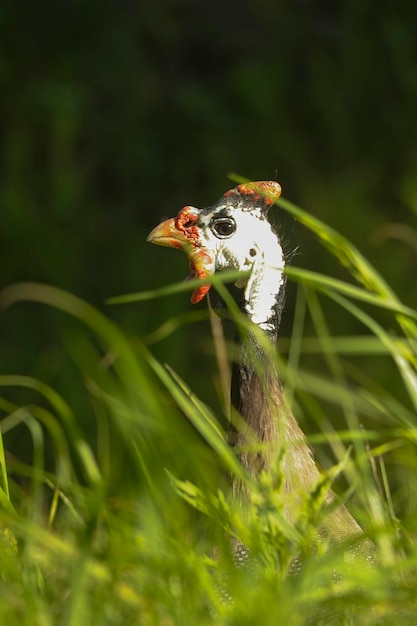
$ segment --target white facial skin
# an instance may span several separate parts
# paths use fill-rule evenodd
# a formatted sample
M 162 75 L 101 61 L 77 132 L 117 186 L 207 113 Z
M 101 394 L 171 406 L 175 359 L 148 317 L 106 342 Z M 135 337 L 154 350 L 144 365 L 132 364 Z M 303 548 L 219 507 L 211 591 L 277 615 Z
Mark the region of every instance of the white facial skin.
M 252 270 L 250 277 L 244 283 L 237 281 L 236 286 L 244 289 L 246 303 L 245 310 L 249 318 L 265 331 L 274 331 L 273 324 L 267 321 L 272 319 L 277 296 L 283 283 L 283 271 L 285 263 L 283 251 L 277 236 L 261 209 L 240 207 L 224 205 L 218 207 L 206 214 L 202 214 L 198 220 L 200 229 L 200 243 L 211 252 L 216 264 L 216 271 L 229 270 L 247 271 Z

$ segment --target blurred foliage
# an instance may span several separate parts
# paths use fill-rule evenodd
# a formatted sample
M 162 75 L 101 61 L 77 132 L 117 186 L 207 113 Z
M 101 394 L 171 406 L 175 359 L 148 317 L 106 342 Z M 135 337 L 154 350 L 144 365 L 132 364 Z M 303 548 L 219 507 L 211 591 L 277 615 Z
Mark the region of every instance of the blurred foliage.
M 253 179 L 278 179 L 286 197 L 347 237 L 383 275 L 404 304 L 416 309 L 417 191 L 417 5 L 401 0 L 377 4 L 365 1 L 259 0 L 231 2 L 100 0 L 3 0 L 0 7 L 0 290 L 18 281 L 39 281 L 65 290 L 65 294 L 42 288 L 12 291 L 26 301 L 2 311 L 0 333 L 1 416 L 5 450 L 0 449 L 2 566 L 0 613 L 4 620 L 25 624 L 134 623 L 208 623 L 243 624 L 255 621 L 328 624 L 329 601 L 338 623 L 357 623 L 337 617 L 364 603 L 363 624 L 408 623 L 415 618 L 417 489 L 414 418 L 417 386 L 404 387 L 404 366 L 411 368 L 415 359 L 392 311 L 374 309 L 364 300 L 356 311 L 323 279 L 321 293 L 299 287 L 291 345 L 295 290 L 291 282 L 282 333 L 291 367 L 303 374 L 294 393 L 297 416 L 315 435 L 317 457 L 327 468 L 344 458 L 345 448 L 369 444 L 380 474 L 379 498 L 389 510 L 390 528 L 376 525 L 369 502 L 375 488 L 360 466 L 343 480 L 358 485 L 352 507 L 366 530 L 396 553 L 371 571 L 338 562 L 338 555 L 306 555 L 305 576 L 283 577 L 277 590 L 276 555 L 299 553 L 297 540 L 275 546 L 263 523 L 275 518 L 273 492 L 263 485 L 267 518 L 255 515 L 251 527 L 237 530 L 261 548 L 258 578 L 236 568 L 220 554 L 218 577 L 226 572 L 238 603 L 224 606 L 220 601 L 215 563 L 207 559 L 214 544 L 224 548 L 224 528 L 237 523 L 218 491 L 221 455 L 213 431 L 203 431 L 213 416 L 187 389 L 217 410 L 216 373 L 205 304 L 192 309 L 194 324 L 180 325 L 192 308 L 185 293 L 109 308 L 104 303 L 109 296 L 163 287 L 187 275 L 185 257 L 145 244 L 146 233 L 163 217 L 175 215 L 184 204 L 209 205 L 233 184 L 226 176 L 233 171 Z M 300 223 L 287 225 L 286 238 L 296 253 L 292 278 L 300 279 L 302 268 L 350 281 L 346 271 Z M 213 508 L 205 521 L 174 493 L 166 469 L 190 491 L 206 497 Z M 165 322 L 178 329 L 146 347 L 136 337 L 150 338 Z M 332 428 L 346 429 L 353 414 L 361 428 L 336 436 Z M 168 362 L 188 387 L 168 378 L 163 363 Z M 341 566 L 347 585 L 335 586 L 334 573 Z M 362 320 L 372 308 L 372 323 L 367 331 Z
M 417 6 L 404 1 L 375 4 L 358 0 L 335 4 L 331 2 L 251 0 L 241 3 L 154 0 L 150 3 L 126 0 L 104 3 L 97 0 L 21 1 L 3 0 L 0 10 L 0 185 L 1 287 L 20 280 L 45 282 L 72 291 L 103 309 L 105 297 L 169 284 L 187 273 L 185 258 L 145 244 L 146 233 L 164 216 L 174 215 L 184 204 L 208 205 L 232 185 L 226 175 L 233 170 L 254 179 L 278 178 L 285 195 L 342 232 L 372 261 L 408 305 L 417 305 L 415 281 L 417 190 L 417 44 L 415 34 Z M 75 370 L 59 347 L 74 340 L 71 325 L 54 313 L 28 305 L 6 313 L 0 331 L 0 373 L 30 373 L 61 389 L 73 381 L 73 402 L 77 403 Z M 212 359 L 206 352 L 205 334 L 208 324 L 199 324 L 170 336 L 153 348 L 157 357 L 170 362 L 203 398 L 211 397 Z M 184 295 L 111 310 L 112 317 L 142 337 L 185 309 Z M 292 247 L 299 247 L 297 265 L 338 273 L 342 272 L 300 226 L 288 234 Z M 329 305 L 328 313 L 333 332 L 345 334 L 362 332 L 359 325 Z M 371 367 L 380 369 L 382 382 L 391 378 L 391 369 L 382 358 Z M 292 322 L 292 287 L 282 334 L 287 334 Z
M 40 380 L 26 376 L 0 376 L 1 431 L 7 436 L 21 424 L 34 450 L 29 464 L 5 452 L 0 436 L 0 614 L 2 623 L 74 626 L 86 623 L 113 625 L 262 624 L 397 626 L 412 623 L 416 616 L 416 516 L 417 504 L 416 457 L 417 429 L 406 402 L 417 407 L 416 344 L 408 339 L 417 336 L 417 312 L 403 306 L 373 268 L 349 242 L 315 218 L 286 201 L 280 201 L 330 247 L 336 259 L 344 260 L 359 286 L 296 267 L 289 274 L 300 283 L 294 328 L 287 365 L 258 330 L 254 329 L 268 359 L 274 359 L 298 417 L 309 416 L 319 427 L 314 444 L 327 443 L 334 456 L 311 492 L 294 499 L 290 524 L 287 519 L 289 495 L 282 479 L 285 448 L 277 454 L 271 468 L 254 482 L 238 463 L 214 415 L 178 376 L 158 362 L 140 340 L 135 340 L 90 303 L 55 287 L 22 283 L 0 290 L 1 311 L 31 302 L 67 315 L 78 328 L 67 348 L 76 362 L 90 411 L 74 411 L 74 383 L 68 378 L 63 396 Z M 405 384 L 401 397 L 396 398 L 390 389 L 379 390 L 371 376 L 354 379 L 340 355 L 347 347 L 328 333 L 318 294 L 325 294 L 367 325 L 369 336 L 355 337 L 356 351 L 365 356 L 374 350 L 389 355 Z M 323 536 L 321 524 L 332 521 L 325 494 L 332 483 L 343 494 L 365 533 L 333 544 Z M 305 300 L 318 333 L 309 347 L 327 363 L 326 375 L 299 366 Z M 245 482 L 248 498 L 245 506 L 230 496 L 226 479 L 230 472 Z M 397 340 L 378 323 L 377 314 L 382 308 L 398 330 Z M 231 559 L 230 541 L 248 547 L 249 560 Z M 251 326 L 229 298 L 231 316 L 242 330 Z M 345 416 L 345 428 L 338 433 L 331 422 L 334 408 Z M 137 295 L 137 301 L 168 296 L 164 288 Z M 215 288 L 228 301 L 224 275 L 214 277 Z M 15 387 L 28 393 L 20 406 L 10 400 Z M 95 437 L 86 429 L 86 414 L 95 421 Z M 52 459 L 46 464 L 45 441 L 50 435 Z M 391 490 L 391 476 L 397 474 L 399 487 Z M 372 302 L 375 316 L 368 315 L 364 306 Z M 184 282 L 168 288 L 184 293 Z M 331 408 L 325 417 L 321 408 L 326 400 Z M 374 425 L 369 430 L 362 427 L 364 420 Z M 333 531 L 339 536 L 341 520 Z

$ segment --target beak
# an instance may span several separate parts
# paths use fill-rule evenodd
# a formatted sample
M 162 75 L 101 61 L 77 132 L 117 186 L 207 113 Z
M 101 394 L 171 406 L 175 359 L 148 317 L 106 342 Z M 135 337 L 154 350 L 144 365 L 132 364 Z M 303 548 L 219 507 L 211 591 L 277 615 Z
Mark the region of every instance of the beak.
M 147 241 L 158 245 L 175 248 L 184 251 L 189 260 L 190 266 L 190 274 L 187 279 L 199 278 L 204 279 L 214 274 L 215 266 L 212 256 L 207 249 L 199 245 L 193 237 L 188 237 L 185 229 L 178 228 L 177 223 L 177 219 L 172 218 L 163 222 L 154 228 L 148 236 Z M 211 284 L 201 286 L 194 290 L 190 301 L 194 304 L 200 302 L 208 292 Z
M 175 219 L 171 218 L 163 222 L 154 228 L 148 236 L 146 241 L 148 242 L 163 246 L 181 249 L 185 251 L 189 244 L 188 240 L 184 233 L 177 229 Z

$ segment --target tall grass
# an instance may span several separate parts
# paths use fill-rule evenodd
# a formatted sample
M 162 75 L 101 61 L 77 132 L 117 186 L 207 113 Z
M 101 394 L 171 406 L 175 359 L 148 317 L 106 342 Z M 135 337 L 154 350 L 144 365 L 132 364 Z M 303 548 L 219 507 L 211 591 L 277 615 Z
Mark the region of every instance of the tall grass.
M 292 266 L 286 271 L 290 280 L 296 282 L 298 291 L 292 338 L 281 340 L 277 364 L 295 415 L 308 426 L 310 439 L 323 466 L 323 481 L 304 502 L 294 525 L 286 524 L 279 458 L 273 471 L 255 485 L 246 477 L 225 442 L 221 425 L 224 418 L 200 401 L 177 374 L 154 358 L 151 346 L 122 330 L 109 317 L 71 294 L 40 284 L 16 284 L 0 292 L 1 307 L 23 306 L 30 301 L 62 311 L 78 321 L 76 338 L 67 348 L 76 363 L 84 389 L 89 414 L 96 421 L 93 433 L 85 427 L 85 416 L 72 407 L 71 387 L 62 398 L 55 390 L 29 376 L 0 376 L 2 432 L 7 443 L 7 432 L 24 425 L 33 447 L 32 463 L 24 464 L 0 443 L 0 546 L 1 552 L 0 623 L 76 626 L 80 624 L 182 624 L 355 624 L 410 624 L 417 617 L 416 532 L 417 491 L 416 362 L 417 313 L 400 302 L 391 288 L 350 242 L 294 205 L 282 200 L 277 203 L 313 232 L 349 273 L 344 281 Z M 317 526 L 328 513 L 322 494 L 331 482 L 375 545 L 375 561 L 351 557 L 350 543 L 333 546 L 317 541 Z M 354 337 L 335 336 L 326 317 L 326 299 L 338 304 L 341 314 L 355 317 L 362 331 Z M 232 471 L 248 482 L 251 505 L 246 519 L 227 497 L 227 475 Z M 195 288 L 196 280 L 111 300 L 113 304 L 162 297 Z M 374 358 L 389 359 L 398 384 L 382 387 L 369 366 Z M 245 567 L 237 567 L 230 555 L 230 538 L 238 539 L 250 548 L 251 562 Z M 187 318 L 173 319 L 152 335 L 154 339 L 176 330 Z M 223 283 L 233 278 L 233 274 L 213 277 L 213 285 L 227 299 Z M 303 566 L 295 574 L 292 564 L 301 553 Z M 230 302 L 231 314 L 244 326 L 242 318 Z M 306 323 L 313 330 L 306 336 Z M 18 390 L 25 390 L 20 403 Z

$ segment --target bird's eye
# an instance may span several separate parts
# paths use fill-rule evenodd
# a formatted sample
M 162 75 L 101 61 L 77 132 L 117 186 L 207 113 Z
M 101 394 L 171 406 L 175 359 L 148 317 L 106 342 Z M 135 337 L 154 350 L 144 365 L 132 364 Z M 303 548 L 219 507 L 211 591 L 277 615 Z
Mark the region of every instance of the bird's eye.
M 233 219 L 229 218 L 218 218 L 213 220 L 211 227 L 215 235 L 220 238 L 227 238 L 234 234 L 236 229 L 236 225 Z

